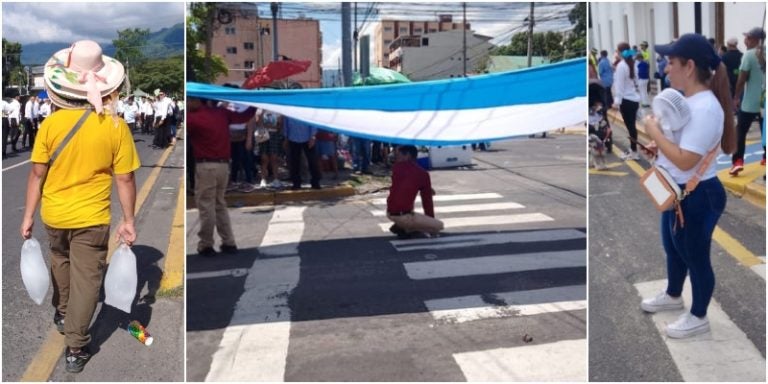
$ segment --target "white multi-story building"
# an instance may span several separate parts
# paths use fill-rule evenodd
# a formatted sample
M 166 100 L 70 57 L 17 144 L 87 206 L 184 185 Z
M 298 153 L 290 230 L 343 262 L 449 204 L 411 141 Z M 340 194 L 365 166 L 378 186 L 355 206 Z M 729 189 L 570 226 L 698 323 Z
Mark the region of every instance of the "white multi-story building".
M 683 34 L 697 32 L 709 38 L 715 38 L 717 47 L 723 46 L 728 38 L 735 37 L 739 40 L 739 49 L 743 52 L 745 48 L 743 41 L 743 33 L 754 27 L 761 26 L 765 28 L 766 2 L 744 3 L 727 2 L 707 3 L 680 2 L 676 3 L 663 2 L 649 3 L 600 3 L 594 2 L 589 5 L 590 12 L 589 45 L 600 50 L 614 51 L 618 43 L 623 41 L 638 46 L 644 41 L 649 42 L 649 48 L 653 53 L 653 47 L 658 44 L 666 44 Z M 696 31 L 697 19 L 697 3 L 700 8 L 699 17 L 700 31 Z M 651 65 L 654 66 L 656 60 L 651 60 Z
M 417 36 L 401 36 L 392 42 L 389 47 L 389 68 L 400 72 L 412 80 L 417 81 L 462 77 L 464 68 L 463 61 L 463 30 L 452 30 Z M 466 47 L 467 73 L 475 72 L 482 59 L 487 57 L 494 45 L 490 43 L 491 37 L 476 34 L 470 30 L 466 32 Z

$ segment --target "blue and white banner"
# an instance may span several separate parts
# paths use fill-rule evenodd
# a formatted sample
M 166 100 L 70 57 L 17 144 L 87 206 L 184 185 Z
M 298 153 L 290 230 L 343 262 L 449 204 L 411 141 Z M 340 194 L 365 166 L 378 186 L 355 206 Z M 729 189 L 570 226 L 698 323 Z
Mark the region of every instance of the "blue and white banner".
M 456 79 L 367 87 L 288 90 L 243 90 L 197 83 L 187 83 L 187 97 L 197 97 L 246 104 L 283 114 L 329 130 L 353 136 L 394 143 L 432 146 L 441 145 L 453 145 L 498 140 L 576 125 L 585 121 L 587 112 L 586 85 L 586 59 L 580 58 L 555 64 L 510 72 Z

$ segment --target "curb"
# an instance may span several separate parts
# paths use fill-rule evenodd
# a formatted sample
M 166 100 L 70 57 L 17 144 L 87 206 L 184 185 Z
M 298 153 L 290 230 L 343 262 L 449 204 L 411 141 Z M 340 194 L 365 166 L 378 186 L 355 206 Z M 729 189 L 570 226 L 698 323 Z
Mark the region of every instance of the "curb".
M 184 264 L 185 252 L 184 239 L 185 235 L 184 224 L 185 213 L 184 206 L 185 191 L 184 174 L 179 181 L 178 196 L 173 219 L 169 236 L 168 248 L 165 254 L 165 259 L 163 265 L 163 271 L 159 289 L 157 293 L 158 296 L 183 287 L 184 279 Z
M 356 195 L 356 189 L 350 186 L 343 185 L 334 187 L 323 188 L 318 190 L 312 189 L 291 190 L 272 192 L 259 191 L 250 193 L 243 193 L 237 192 L 225 194 L 225 198 L 227 202 L 227 206 L 231 208 L 238 208 L 251 206 L 270 205 L 276 205 L 291 202 L 317 201 L 337 199 Z M 196 208 L 196 202 L 195 198 L 190 196 L 187 200 L 187 209 L 192 209 Z
M 727 170 L 722 170 L 717 173 L 718 177 L 725 188 L 735 196 L 742 198 L 759 207 L 765 209 L 766 205 L 766 199 L 765 186 L 755 182 L 759 177 L 761 173 L 765 174 L 765 169 L 758 163 L 753 163 L 745 166 L 745 170 L 740 177 L 730 177 Z M 619 111 L 609 110 L 608 115 L 612 126 L 615 123 L 626 129 Z M 641 122 L 637 122 L 638 138 L 647 141 L 651 138 L 644 132 L 644 126 Z

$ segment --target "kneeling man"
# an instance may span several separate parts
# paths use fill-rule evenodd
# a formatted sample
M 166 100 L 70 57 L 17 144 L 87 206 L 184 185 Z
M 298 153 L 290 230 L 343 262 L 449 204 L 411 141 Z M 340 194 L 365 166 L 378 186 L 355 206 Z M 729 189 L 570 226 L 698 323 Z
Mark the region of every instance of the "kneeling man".
M 417 147 L 410 145 L 399 146 L 396 152 L 396 162 L 392 169 L 392 183 L 387 201 L 387 216 L 395 224 L 389 229 L 400 238 L 410 238 L 413 233 L 427 233 L 435 238 L 444 227 L 443 223 L 434 218 L 434 207 L 432 198 L 434 191 L 431 186 L 430 174 L 416 163 L 417 153 Z M 414 203 L 417 193 L 420 193 L 424 214 L 414 213 Z

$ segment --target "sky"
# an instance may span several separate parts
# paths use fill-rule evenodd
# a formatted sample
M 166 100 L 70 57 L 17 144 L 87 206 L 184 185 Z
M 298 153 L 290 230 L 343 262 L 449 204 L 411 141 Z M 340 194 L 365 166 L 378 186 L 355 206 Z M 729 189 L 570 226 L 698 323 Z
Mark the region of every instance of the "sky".
M 2 36 L 8 40 L 25 44 L 41 42 L 72 42 L 83 39 L 89 39 L 102 43 L 110 43 L 117 35 L 117 31 L 128 28 L 148 28 L 152 32 L 184 22 L 184 2 L 166 3 L 71 3 L 67 2 L 55 3 L 16 3 L 2 2 Z

